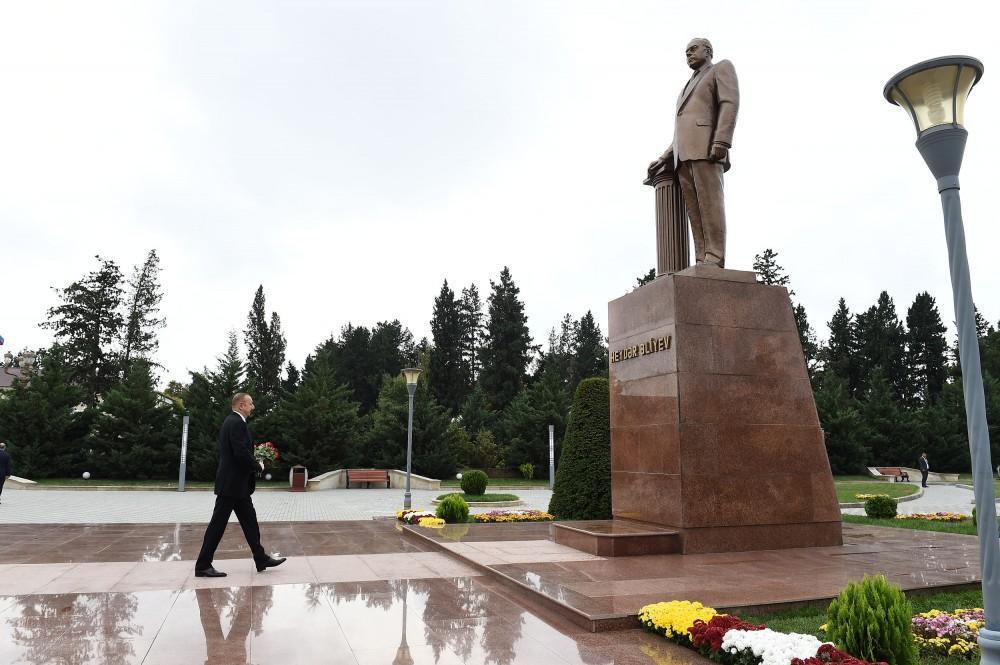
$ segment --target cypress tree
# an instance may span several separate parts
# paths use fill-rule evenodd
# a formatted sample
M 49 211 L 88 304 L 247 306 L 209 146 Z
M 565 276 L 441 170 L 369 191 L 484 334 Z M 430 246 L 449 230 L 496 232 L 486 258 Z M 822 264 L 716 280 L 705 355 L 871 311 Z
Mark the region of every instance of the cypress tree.
M 559 459 L 553 494 L 549 506 L 549 512 L 561 519 L 611 519 L 610 424 L 609 393 L 608 379 L 592 378 L 581 382 L 575 394 Z
M 819 353 L 819 348 L 816 339 L 815 333 L 808 321 L 806 311 L 802 304 L 796 304 L 793 308 L 793 313 L 806 365 L 810 378 L 815 379 L 815 375 Z
M 482 304 L 476 284 L 470 284 L 470 286 L 463 289 L 458 304 L 460 312 L 462 333 L 461 334 L 462 362 L 465 375 L 465 384 L 469 390 L 476 384 L 480 370 L 480 351 L 483 335 Z
M 908 397 L 915 403 L 929 404 L 939 398 L 947 378 L 947 344 L 945 336 L 946 329 L 942 322 L 934 299 L 926 291 L 917 295 L 907 314 L 906 324 L 907 328 L 906 340 L 907 344 L 906 358 L 908 377 Z
M 868 462 L 868 452 L 865 447 L 865 428 L 858 409 L 858 404 L 848 393 L 846 383 L 839 375 L 833 372 L 827 372 L 822 375 L 820 386 L 815 392 L 817 410 L 824 433 L 826 447 L 831 469 L 834 474 L 853 474 L 863 472 Z
M 143 266 L 136 266 L 128 283 L 128 291 L 125 298 L 125 311 L 123 333 L 121 342 L 123 367 L 127 371 L 133 359 L 138 358 L 149 360 L 158 347 L 157 330 L 165 327 L 165 319 L 157 317 L 163 296 L 158 278 L 160 270 L 159 259 L 155 250 L 149 252 Z
M 276 312 L 272 312 L 269 324 L 267 318 L 264 292 L 262 285 L 257 289 L 249 315 L 245 335 L 248 354 L 246 369 L 248 383 L 258 407 L 259 412 L 264 413 L 275 403 L 280 394 L 281 382 L 281 372 L 284 362 L 286 343 L 281 331 L 280 318 Z
M 523 303 L 519 298 L 519 290 L 512 278 L 508 268 L 504 266 L 498 283 L 491 280 L 491 293 L 488 299 L 488 320 L 484 345 L 482 349 L 482 367 L 480 381 L 493 407 L 499 410 L 505 408 L 524 386 L 527 367 L 533 350 Z
M 865 429 L 865 440 L 869 453 L 869 457 L 875 465 L 894 466 L 915 462 L 904 455 L 908 449 L 909 422 L 901 411 L 893 394 L 893 390 L 882 368 L 876 368 L 872 373 L 865 399 L 862 403 L 860 412 Z
M 48 320 L 40 325 L 52 330 L 63 351 L 66 364 L 72 369 L 72 381 L 85 389 L 85 402 L 92 407 L 120 380 L 120 356 L 111 346 L 121 338 L 124 321 L 120 310 L 122 302 L 122 274 L 116 263 L 97 256 L 99 267 L 68 287 L 56 290 L 63 303 L 48 310 Z
M 459 411 L 469 392 L 469 370 L 466 364 L 463 352 L 463 317 L 460 304 L 445 280 L 434 303 L 433 316 L 430 323 L 433 342 L 430 357 L 428 380 L 430 388 L 437 401 L 455 414 Z

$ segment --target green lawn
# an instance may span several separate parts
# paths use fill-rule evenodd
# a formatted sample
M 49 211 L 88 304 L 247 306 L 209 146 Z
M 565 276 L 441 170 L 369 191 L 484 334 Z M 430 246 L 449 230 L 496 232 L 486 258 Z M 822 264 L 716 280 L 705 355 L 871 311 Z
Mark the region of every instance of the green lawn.
M 549 483 L 548 479 L 501 478 L 494 479 L 489 479 L 489 485 L 496 487 L 517 486 L 526 486 L 543 488 L 547 488 Z M 460 487 L 460 481 L 456 479 L 453 478 L 440 481 L 442 487 Z
M 970 519 L 959 522 L 937 522 L 922 520 L 877 519 L 856 515 L 842 515 L 842 520 L 847 523 L 866 524 L 889 527 L 942 532 L 969 535 L 977 535 L 976 527 Z
M 919 491 L 919 486 L 907 483 L 890 483 L 883 481 L 845 481 L 838 478 L 835 483 L 839 503 L 856 503 L 861 501 L 855 498 L 855 494 L 887 494 L 894 499 L 913 494 Z
M 35 480 L 39 485 L 54 486 L 96 486 L 168 488 L 176 489 L 178 485 L 177 479 L 167 480 L 145 479 L 109 479 L 93 478 L 86 480 L 79 478 L 44 478 Z M 288 487 L 288 480 L 268 480 L 257 479 L 257 487 Z M 188 480 L 184 483 L 186 488 L 214 488 L 214 481 L 200 481 Z
M 443 494 L 437 497 L 437 500 L 442 500 L 446 497 L 454 494 L 462 497 L 468 502 L 496 502 L 515 501 L 520 498 L 513 494 L 500 494 L 502 493 L 493 494 L 471 495 L 458 492 Z
M 816 635 L 819 639 L 825 639 L 825 634 L 818 627 L 826 622 L 826 607 L 817 607 L 766 614 L 743 615 L 744 620 L 756 623 L 764 623 L 771 629 L 784 632 L 792 632 Z M 936 609 L 951 611 L 959 608 L 982 607 L 983 597 L 980 589 L 973 590 L 930 594 L 915 594 L 909 597 L 914 614 Z M 925 665 L 954 665 L 971 662 L 965 659 L 920 654 L 919 661 Z
M 960 474 L 959 477 L 958 483 L 973 486 L 973 482 L 971 473 L 969 474 Z M 994 479 L 994 492 L 995 496 L 1000 497 L 1000 480 Z

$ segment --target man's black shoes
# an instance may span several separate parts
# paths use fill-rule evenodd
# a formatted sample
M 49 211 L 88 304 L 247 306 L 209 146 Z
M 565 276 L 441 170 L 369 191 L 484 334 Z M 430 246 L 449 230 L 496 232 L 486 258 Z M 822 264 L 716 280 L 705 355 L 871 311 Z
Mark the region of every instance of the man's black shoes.
M 195 577 L 226 577 L 228 573 L 216 570 L 213 566 L 205 569 L 195 571 Z
M 263 572 L 265 569 L 275 567 L 280 565 L 286 561 L 285 557 L 280 558 L 268 557 L 267 559 L 256 563 L 257 572 Z

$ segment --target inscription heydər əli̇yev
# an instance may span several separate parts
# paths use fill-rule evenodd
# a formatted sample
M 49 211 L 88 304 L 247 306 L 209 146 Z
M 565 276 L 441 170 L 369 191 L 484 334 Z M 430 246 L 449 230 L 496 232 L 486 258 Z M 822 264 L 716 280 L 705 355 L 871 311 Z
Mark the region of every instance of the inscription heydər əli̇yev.
M 670 350 L 672 346 L 672 336 L 668 335 L 661 337 L 654 337 L 641 344 L 631 346 L 611 352 L 610 357 L 610 363 L 616 363 L 625 360 L 662 351 Z

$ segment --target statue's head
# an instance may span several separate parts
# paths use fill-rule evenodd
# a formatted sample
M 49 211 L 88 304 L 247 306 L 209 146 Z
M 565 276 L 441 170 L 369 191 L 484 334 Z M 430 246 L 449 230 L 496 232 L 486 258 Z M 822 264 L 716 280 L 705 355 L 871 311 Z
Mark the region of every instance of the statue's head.
M 688 66 L 695 70 L 699 69 L 708 62 L 711 62 L 713 55 L 713 48 L 709 40 L 704 38 L 694 38 L 688 44 L 686 50 L 686 55 Z

